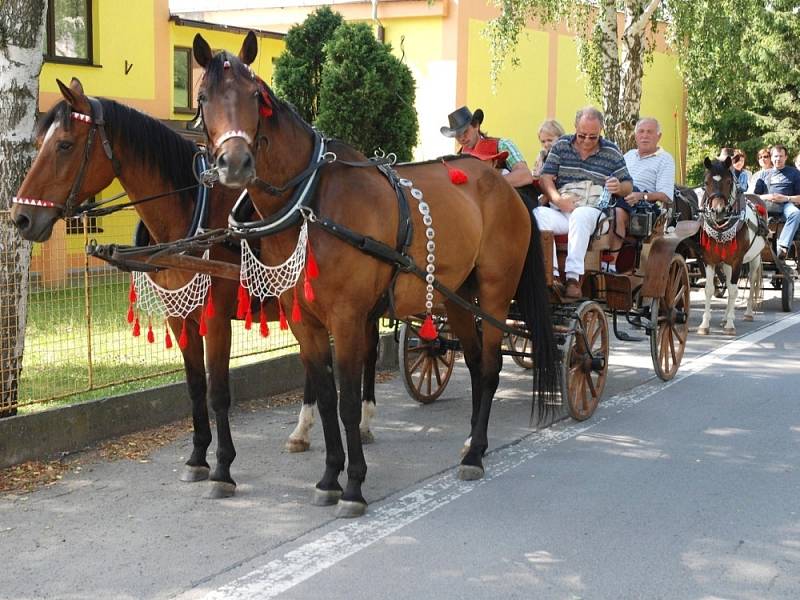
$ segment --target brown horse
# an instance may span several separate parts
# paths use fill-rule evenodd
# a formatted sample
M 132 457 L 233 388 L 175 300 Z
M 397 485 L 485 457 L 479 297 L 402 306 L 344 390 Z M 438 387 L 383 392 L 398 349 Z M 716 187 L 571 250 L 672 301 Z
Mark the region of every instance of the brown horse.
M 280 296 L 285 310 L 295 313 L 291 326 L 300 344 L 302 359 L 315 388 L 326 445 L 325 471 L 314 491 L 314 505 L 337 504 L 337 517 L 362 515 L 367 506 L 361 488 L 367 472 L 358 425 L 361 413 L 360 373 L 365 357 L 365 327 L 371 315 L 389 306 L 395 316 L 404 317 L 430 310 L 434 299 L 444 303 L 450 328 L 460 340 L 472 382 L 471 444 L 458 469 L 462 479 L 482 478 L 491 403 L 500 378 L 502 331 L 495 325 L 505 321 L 514 294 L 537 349 L 536 366 L 540 391 L 557 394 L 557 373 L 550 312 L 538 229 L 516 192 L 492 166 L 473 158 L 450 158 L 466 176 L 466 182 L 455 186 L 441 161 L 397 166 L 395 171 L 360 167 L 367 159 L 345 143 L 324 140 L 257 77 L 249 67 L 257 55 L 256 37 L 248 33 L 238 57 L 223 51 L 215 56 L 200 34 L 194 39 L 194 56 L 205 72 L 200 84 L 198 100 L 221 182 L 232 187 L 246 186 L 270 234 L 261 239 L 261 259 L 270 265 L 280 264 L 297 251 L 304 221 L 319 273 L 313 284 L 313 302 L 299 284 Z M 339 411 L 347 443 L 347 485 L 343 491 L 338 481 L 346 459 L 337 416 L 337 395 L 328 334 L 334 338 L 340 389 Z M 428 280 L 411 273 L 405 257 L 410 257 L 415 265 L 427 265 Z M 480 337 L 470 303 L 477 302 L 483 315 Z M 314 176 L 317 190 L 297 195 Z M 457 293 L 443 297 L 433 282 Z M 536 410 L 542 406 L 545 393 L 535 394 Z M 402 189 L 408 189 L 414 198 L 406 203 Z M 408 242 L 408 221 L 414 234 Z
M 724 161 L 705 159 L 704 194 L 701 202 L 702 226 L 698 237 L 706 273 L 704 317 L 696 333 L 703 335 L 709 334 L 711 311 L 710 302 L 715 290 L 714 277 L 717 264 L 721 265 L 728 288 L 728 303 L 722 326 L 725 335 L 735 335 L 734 317 L 739 277 L 742 266 L 747 263 L 749 274 L 749 295 L 743 319 L 751 322 L 761 287 L 762 270 L 761 265 L 761 252 L 766 242 L 764 225 L 759 225 L 759 217 L 746 196 L 739 190 L 731 169 L 730 156 Z
M 185 237 L 197 216 L 195 191 L 186 189 L 198 186 L 192 169 L 197 146 L 157 120 L 131 108 L 107 99 L 89 100 L 77 78 L 68 87 L 58 81 L 64 99 L 41 118 L 38 130 L 39 152 L 18 193 L 10 215 L 23 237 L 42 242 L 49 239 L 56 221 L 73 213 L 79 206 L 109 185 L 117 174 L 131 201 L 156 196 L 160 198 L 134 205 L 153 242 L 169 242 Z M 235 483 L 230 474 L 230 466 L 235 456 L 228 416 L 230 404 L 229 363 L 232 319 L 236 318 L 238 281 L 213 277 L 211 286 L 216 315 L 206 322 L 208 330 L 204 338 L 200 334 L 200 308 L 186 318 L 186 346 L 182 350 L 187 384 L 191 400 L 194 431 L 192 453 L 181 476 L 183 482 L 209 479 L 210 468 L 205 458 L 212 439 L 206 395 L 215 413 L 218 438 L 217 467 L 210 475 L 213 484 L 209 497 L 224 497 L 234 493 Z M 223 228 L 239 192 L 220 186 L 210 189 L 207 228 Z M 298 425 L 286 444 L 289 451 L 301 451 L 309 448 L 314 399 L 307 386 Z M 163 287 L 177 290 L 193 275 L 168 270 L 154 274 L 153 279 Z M 209 258 L 239 265 L 240 249 L 220 245 L 212 248 Z M 365 373 L 365 387 L 374 403 L 374 357 Z M 279 320 L 276 303 L 271 302 L 264 308 L 267 320 Z M 170 318 L 170 325 L 177 338 L 182 328 L 181 319 Z M 108 135 L 109 155 L 105 151 L 101 141 Z

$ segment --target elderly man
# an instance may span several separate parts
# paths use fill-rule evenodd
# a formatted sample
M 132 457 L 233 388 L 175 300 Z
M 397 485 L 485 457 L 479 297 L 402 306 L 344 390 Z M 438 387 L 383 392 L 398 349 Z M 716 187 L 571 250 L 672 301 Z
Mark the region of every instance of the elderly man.
M 568 252 L 566 260 L 566 284 L 565 295 L 572 300 L 581 297 L 580 279 L 584 272 L 584 259 L 591 236 L 601 215 L 602 199 L 605 194 L 598 194 L 597 189 L 622 197 L 632 193 L 633 185 L 622 154 L 616 145 L 600 136 L 605 122 L 603 114 L 593 106 L 578 110 L 575 120 L 575 134 L 560 138 L 552 147 L 543 168 L 539 183 L 548 206 L 540 206 L 534 210 L 540 229 L 552 231 L 557 234 L 569 233 Z
M 629 221 L 629 215 L 634 206 L 642 202 L 672 204 L 675 181 L 675 165 L 673 157 L 659 145 L 662 134 L 659 122 L 654 118 L 647 117 L 639 120 L 635 128 L 636 148 L 628 151 L 624 156 L 625 163 L 632 178 L 635 190 L 625 196 L 624 202 L 618 202 L 616 210 L 616 237 L 611 245 L 611 258 L 607 266 L 609 272 L 616 272 L 616 258 L 626 234 Z
M 764 200 L 775 205 L 779 205 L 786 220 L 777 243 L 778 258 L 785 258 L 792 243 L 800 223 L 800 209 L 796 206 L 800 201 L 800 171 L 794 166 L 786 165 L 787 153 L 785 146 L 778 144 L 771 147 L 771 160 L 774 168 L 763 171 L 754 188 L 754 193 Z

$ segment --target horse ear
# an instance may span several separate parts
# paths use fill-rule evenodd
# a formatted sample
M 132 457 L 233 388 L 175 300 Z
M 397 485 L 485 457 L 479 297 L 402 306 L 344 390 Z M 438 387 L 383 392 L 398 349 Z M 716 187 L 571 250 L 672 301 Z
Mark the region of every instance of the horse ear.
M 705 168 L 710 170 L 712 165 L 711 160 L 707 157 L 705 157 L 704 162 L 704 164 Z
M 56 79 L 57 84 L 64 98 L 71 107 L 75 105 L 77 101 L 71 89 L 63 83 L 60 79 Z
M 206 69 L 212 58 L 212 52 L 210 47 L 201 34 L 197 33 L 194 38 L 193 43 L 193 53 L 196 61 L 202 68 Z
M 253 63 L 256 57 L 258 50 L 258 44 L 256 36 L 253 31 L 249 31 L 245 38 L 245 39 L 239 53 L 239 59 L 245 64 L 249 65 Z
M 72 78 L 69 86 L 66 86 L 61 80 L 57 79 L 57 83 L 62 94 L 67 103 L 75 110 L 79 112 L 86 112 L 89 108 L 81 82 L 76 78 Z
M 729 156 L 725 158 L 724 164 L 726 168 L 730 168 L 732 164 L 732 158 Z

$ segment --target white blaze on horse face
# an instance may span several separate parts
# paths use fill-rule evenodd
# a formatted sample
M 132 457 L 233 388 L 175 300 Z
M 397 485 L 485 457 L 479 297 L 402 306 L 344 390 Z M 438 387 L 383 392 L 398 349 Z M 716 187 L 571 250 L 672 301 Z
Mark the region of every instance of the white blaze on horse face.
M 47 132 L 44 138 L 43 142 L 43 146 L 47 144 L 47 143 L 52 137 L 55 133 L 56 129 L 60 126 L 60 122 L 53 122 Z
M 719 182 L 722 180 L 722 176 L 720 175 L 714 175 L 712 178 L 714 181 Z

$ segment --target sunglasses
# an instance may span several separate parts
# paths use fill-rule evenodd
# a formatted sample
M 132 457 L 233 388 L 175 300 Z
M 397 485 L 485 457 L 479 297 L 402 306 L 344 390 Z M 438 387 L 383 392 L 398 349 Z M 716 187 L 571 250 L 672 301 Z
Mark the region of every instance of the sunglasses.
M 593 141 L 599 139 L 599 135 L 592 134 L 592 135 L 588 134 L 576 133 L 576 137 L 581 140 L 588 140 L 586 139 Z
M 757 157 L 759 158 L 757 159 L 761 160 L 766 159 L 770 159 L 770 155 L 761 155 Z

